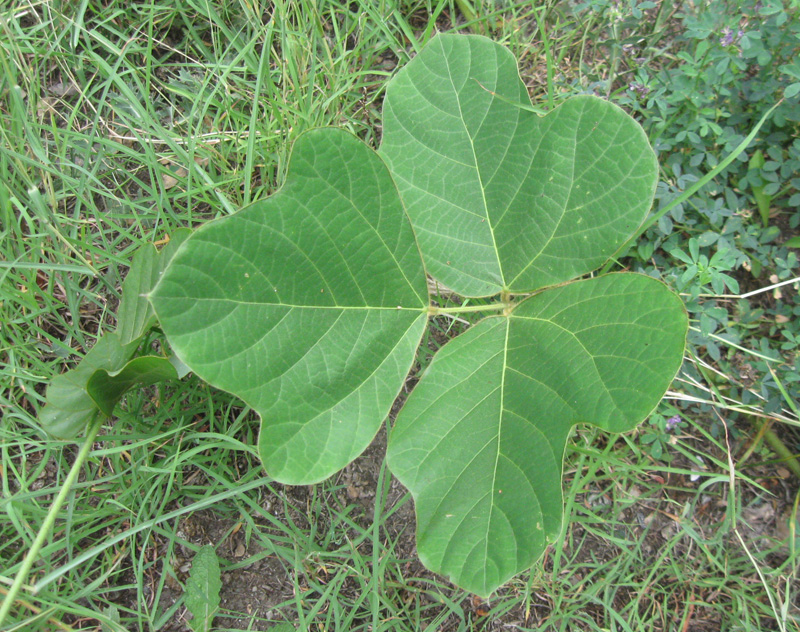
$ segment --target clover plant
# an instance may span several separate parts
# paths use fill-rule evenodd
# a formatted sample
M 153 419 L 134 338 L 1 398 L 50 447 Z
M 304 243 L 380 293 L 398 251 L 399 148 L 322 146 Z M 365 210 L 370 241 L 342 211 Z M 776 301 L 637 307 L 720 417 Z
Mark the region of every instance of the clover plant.
M 638 231 L 651 206 L 657 179 L 657 161 L 641 127 L 618 107 L 595 97 L 573 97 L 541 118 L 534 111 L 512 55 L 503 47 L 479 36 L 439 35 L 391 80 L 386 90 L 382 144 L 378 153 L 344 130 L 325 128 L 304 132 L 293 145 L 285 184 L 274 195 L 202 226 L 153 266 L 135 296 L 145 293 L 176 357 L 202 379 L 241 398 L 261 415 L 259 452 L 266 471 L 281 483 L 308 484 L 326 479 L 354 459 L 370 444 L 406 381 L 431 314 L 485 311 L 484 318 L 445 345 L 436 355 L 391 426 L 387 456 L 389 469 L 412 493 L 416 507 L 418 552 L 423 563 L 467 590 L 485 596 L 534 562 L 562 528 L 562 464 L 567 439 L 574 424 L 589 423 L 615 433 L 630 430 L 653 411 L 681 365 L 688 320 L 681 300 L 660 281 L 641 274 L 615 273 L 589 277 Z M 73 416 L 53 402 L 43 421 L 60 436 L 74 435 L 94 396 L 84 375 L 72 382 L 84 407 Z M 495 298 L 446 310 L 430 302 L 428 274 L 464 298 Z M 127 351 L 105 371 L 106 380 L 131 371 Z M 141 340 L 142 328 L 108 344 L 125 347 Z M 150 322 L 146 305 L 138 303 L 141 323 Z

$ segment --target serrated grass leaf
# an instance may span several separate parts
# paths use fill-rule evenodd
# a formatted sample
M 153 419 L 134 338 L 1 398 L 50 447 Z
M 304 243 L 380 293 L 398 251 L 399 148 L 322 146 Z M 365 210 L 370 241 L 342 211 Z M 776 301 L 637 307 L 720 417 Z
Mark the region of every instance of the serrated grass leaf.
M 219 608 L 220 602 L 221 576 L 218 558 L 213 546 L 205 545 L 197 553 L 193 559 L 189 578 L 186 583 L 184 604 L 193 617 L 188 623 L 194 632 L 210 632 L 214 618 Z

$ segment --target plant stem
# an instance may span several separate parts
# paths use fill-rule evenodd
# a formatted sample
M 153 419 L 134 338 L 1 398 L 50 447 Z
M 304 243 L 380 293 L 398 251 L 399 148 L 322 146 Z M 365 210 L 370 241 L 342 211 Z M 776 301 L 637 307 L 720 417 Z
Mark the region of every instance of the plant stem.
M 94 439 L 100 429 L 105 418 L 98 415 L 90 425 L 84 442 L 64 482 L 60 491 L 54 500 L 46 517 L 38 532 L 34 541 L 26 555 L 0 608 L 0 626 L 5 621 L 38 555 L 46 540 L 49 536 L 61 508 L 66 501 L 69 494 L 92 447 Z
M 757 431 L 753 446 L 746 452 L 741 461 L 746 460 L 762 437 L 787 467 L 800 479 L 800 464 L 796 455 L 791 452 L 776 433 L 771 429 L 769 421 L 761 421 L 755 416 L 745 412 L 745 416 Z M 720 402 L 724 402 L 724 398 L 711 376 L 697 361 L 696 367 Z M 771 367 L 766 365 L 782 392 L 786 392 Z M 788 394 L 784 394 L 793 410 L 797 412 L 794 402 L 789 399 Z
M 787 404 L 796 416 L 800 418 L 800 409 L 796 403 L 786 390 L 784 386 L 771 366 L 766 365 L 778 388 L 785 400 Z
M 428 313 L 433 316 L 438 315 L 444 315 L 464 313 L 490 311 L 502 311 L 510 307 L 510 304 L 505 302 L 499 302 L 486 305 L 472 305 L 448 308 L 432 306 L 428 307 Z
M 534 13 L 540 35 L 541 40 L 543 44 L 545 53 L 547 71 L 547 92 L 548 110 L 552 110 L 555 106 L 554 99 L 554 89 L 553 85 L 554 69 L 553 59 L 550 47 L 550 44 L 546 30 L 545 21 L 545 17 L 538 12 Z
M 767 425 L 764 435 L 764 439 L 766 442 L 779 458 L 782 463 L 786 465 L 797 478 L 800 479 L 800 462 L 798 462 L 797 457 L 785 444 L 775 432 Z M 759 423 L 751 419 L 755 424 Z
M 470 31 L 473 33 L 479 33 L 476 14 L 467 0 L 455 0 L 456 5 L 462 14 L 466 21 L 470 26 Z
M 765 439 L 773 449 L 781 458 L 798 479 L 800 479 L 800 462 L 797 457 L 783 442 L 777 434 L 768 427 L 765 435 Z M 775 371 L 771 366 L 767 365 L 769 371 L 787 404 L 795 415 L 800 417 L 800 411 L 796 403 L 788 393 Z
M 52 616 L 47 618 L 47 622 L 56 627 L 67 632 L 74 632 L 74 628 L 64 623 L 57 620 Z M 26 600 L 19 598 L 17 602 L 30 610 L 36 615 L 40 615 L 44 611 Z M 0 593 L 5 595 L 8 594 L 8 590 L 0 587 Z

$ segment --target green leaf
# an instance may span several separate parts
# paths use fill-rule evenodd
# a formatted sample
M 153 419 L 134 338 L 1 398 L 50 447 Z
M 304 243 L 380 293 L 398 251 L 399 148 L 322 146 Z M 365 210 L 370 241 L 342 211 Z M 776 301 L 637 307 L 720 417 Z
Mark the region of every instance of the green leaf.
M 194 632 L 210 632 L 213 620 L 219 608 L 220 601 L 221 579 L 218 559 L 214 547 L 210 545 L 204 545 L 197 553 L 193 559 L 190 574 L 185 587 L 185 603 L 186 607 L 193 617 L 188 623 Z
M 389 82 L 384 107 L 383 138 L 380 152 L 392 171 L 417 234 L 428 272 L 450 289 L 464 296 L 489 296 L 504 291 L 522 293 L 569 280 L 597 268 L 616 251 L 643 221 L 650 207 L 657 180 L 657 160 L 641 127 L 620 108 L 591 96 L 571 98 L 542 118 L 535 114 L 512 54 L 504 47 L 480 36 L 439 35 Z
M 688 264 L 693 264 L 694 260 L 690 256 L 679 249 L 676 248 L 670 251 L 670 253 L 672 256 Z
M 202 379 L 243 399 L 262 416 L 259 451 L 266 470 L 280 482 L 299 484 L 321 481 L 346 465 L 369 445 L 405 381 L 427 321 L 427 281 L 414 235 L 389 172 L 377 154 L 353 136 L 341 130 L 327 128 L 308 131 L 297 139 L 289 163 L 286 183 L 279 192 L 230 216 L 206 224 L 183 244 L 151 296 L 157 316 L 176 354 Z
M 39 416 L 42 427 L 53 436 L 64 439 L 73 438 L 83 431 L 100 411 L 98 407 L 86 389 L 89 380 L 97 370 L 116 371 L 126 363 L 136 350 L 138 342 L 122 345 L 116 335 L 112 333 L 102 336 L 88 352 L 75 368 L 52 379 L 47 388 L 46 403 Z
M 159 252 L 154 244 L 146 244 L 139 248 L 134 255 L 129 271 L 122 286 L 122 296 L 117 316 L 118 326 L 117 333 L 123 345 L 139 339 L 155 325 L 155 316 L 147 296 L 154 287 L 167 267 L 178 248 L 193 231 L 183 228 L 172 233 L 167 244 Z
M 175 367 L 169 359 L 155 356 L 141 356 L 132 359 L 121 368 L 114 371 L 108 371 L 102 368 L 95 371 L 88 380 L 86 387 L 87 392 L 101 412 L 107 416 L 112 416 L 115 405 L 127 391 L 135 386 L 145 386 L 179 377 Z
M 660 441 L 656 441 L 651 445 L 650 452 L 651 456 L 656 459 L 660 459 L 663 455 L 663 446 Z
M 127 390 L 136 385 L 145 385 L 182 376 L 178 363 L 161 357 L 149 356 L 132 359 L 144 336 L 154 324 L 154 316 L 145 296 L 152 288 L 178 247 L 191 231 L 181 229 L 174 233 L 169 243 L 159 253 L 153 244 L 144 245 L 134 255 L 130 269 L 122 287 L 122 297 L 117 318 L 119 325 L 117 332 L 103 335 L 87 353 L 75 368 L 52 379 L 47 389 L 45 406 L 40 413 L 40 422 L 45 430 L 54 436 L 64 439 L 74 438 L 100 413 L 111 417 L 115 405 Z
M 135 385 L 144 386 L 179 376 L 169 359 L 153 356 L 144 356 L 131 359 L 142 340 L 135 340 L 123 346 L 117 333 L 108 333 L 101 337 L 83 358 L 76 368 L 53 378 L 47 388 L 46 403 L 40 414 L 40 422 L 43 428 L 53 436 L 64 439 L 73 438 L 83 431 L 97 414 L 112 416 L 114 407 L 125 393 Z
M 560 531 L 562 520 L 561 470 L 567 437 L 573 425 L 586 422 L 615 433 L 630 430 L 653 411 L 681 365 L 688 321 L 682 301 L 661 282 L 638 274 L 612 274 L 547 290 L 522 301 L 508 316 L 487 317 L 442 348 L 400 412 L 390 437 L 387 458 L 391 471 L 413 494 L 417 515 L 417 550 L 424 564 L 469 591 L 485 597 L 510 578 L 531 565 Z
M 118 609 L 115 605 L 109 605 L 103 609 L 102 616 L 98 617 L 101 628 L 101 632 L 115 632 L 124 631 L 124 628 L 120 624 L 121 621 Z
M 771 197 L 765 193 L 765 187 L 762 185 L 751 185 L 751 189 L 755 200 L 758 207 L 763 226 L 768 226 L 771 200 Z M 761 150 L 757 150 L 750 159 L 748 167 L 751 170 L 759 170 L 765 165 L 765 159 Z
M 786 87 L 784 91 L 784 99 L 790 99 L 800 94 L 800 82 L 795 82 Z

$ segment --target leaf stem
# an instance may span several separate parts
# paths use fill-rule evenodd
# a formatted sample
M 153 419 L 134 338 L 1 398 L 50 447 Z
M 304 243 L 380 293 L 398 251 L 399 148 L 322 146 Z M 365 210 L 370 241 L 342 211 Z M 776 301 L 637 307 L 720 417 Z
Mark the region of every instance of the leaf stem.
M 800 462 L 798 462 L 797 455 L 791 451 L 771 427 L 770 422 L 760 421 L 755 418 L 749 418 L 756 429 L 763 428 L 764 432 L 763 437 L 775 454 L 779 457 L 779 461 L 786 465 L 791 472 L 800 480 Z
M 502 311 L 507 309 L 513 305 L 508 302 L 498 302 L 487 305 L 472 305 L 453 307 L 447 307 L 429 306 L 428 311 L 429 315 L 433 316 L 440 315 L 446 315 L 464 313 L 469 313 L 489 311 Z
M 40 551 L 50 534 L 60 510 L 66 501 L 71 490 L 92 447 L 94 439 L 100 429 L 105 418 L 98 415 L 90 425 L 84 442 L 58 494 L 53 502 L 43 523 L 40 528 L 34 541 L 26 555 L 0 608 L 0 626 L 5 621 Z
M 681 204 L 691 197 L 701 188 L 725 169 L 740 155 L 755 138 L 759 130 L 771 114 L 783 101 L 782 98 L 765 113 L 750 133 L 732 152 L 711 171 L 697 181 L 682 194 L 674 199 L 645 221 L 639 228 L 609 259 L 601 270 L 601 274 L 607 273 L 615 261 L 626 253 L 629 248 L 646 230 L 677 205 Z

